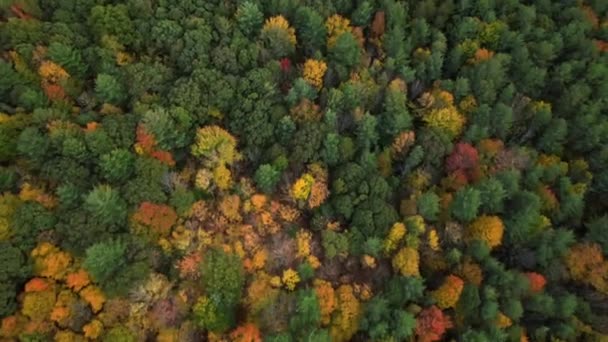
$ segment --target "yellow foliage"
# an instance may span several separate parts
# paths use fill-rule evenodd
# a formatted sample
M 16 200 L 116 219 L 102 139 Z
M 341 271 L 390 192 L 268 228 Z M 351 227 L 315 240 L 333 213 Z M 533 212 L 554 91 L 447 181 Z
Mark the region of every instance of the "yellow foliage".
M 311 59 L 307 59 L 304 64 L 303 71 L 303 78 L 308 82 L 315 87 L 319 89 L 323 86 L 323 78 L 327 70 L 327 66 L 325 62 L 320 60 Z
M 218 188 L 222 190 L 226 190 L 230 188 L 232 182 L 231 173 L 229 169 L 225 167 L 222 163 L 219 166 L 214 169 L 213 175 L 214 181 Z
M 195 186 L 200 189 L 205 190 L 207 190 L 211 184 L 211 180 L 213 179 L 213 173 L 207 169 L 205 168 L 199 170 L 196 174 L 195 179 Z
M 310 253 L 310 244 L 312 236 L 311 233 L 303 229 L 301 229 L 296 235 L 297 252 L 296 256 L 300 258 L 306 257 L 311 254 Z
M 123 66 L 129 64 L 133 62 L 134 58 L 131 54 L 124 52 L 120 51 L 116 53 L 116 62 L 119 66 Z
M 178 342 L 179 340 L 179 330 L 178 330 L 174 328 L 169 328 L 171 329 L 160 329 L 156 339 L 157 342 Z
M 330 332 L 331 340 L 339 342 L 345 341 L 349 341 L 357 330 L 361 311 L 361 306 L 354 294 L 352 286 L 348 285 L 341 285 L 336 291 L 338 305 L 331 325 Z
M 79 293 L 82 299 L 88 303 L 91 307 L 94 313 L 99 312 L 102 308 L 106 300 L 104 295 L 100 289 L 93 285 L 91 285 L 83 289 L 83 290 Z
M 280 287 L 281 285 L 281 278 L 278 276 L 273 276 L 270 280 L 270 285 L 272 285 L 274 287 Z
M 462 279 L 454 275 L 449 275 L 441 286 L 431 294 L 437 303 L 437 306 L 442 309 L 445 309 L 454 307 L 458 301 L 464 287 L 464 283 Z
M 321 265 L 320 261 L 319 260 L 316 256 L 312 255 L 309 255 L 307 258 L 308 263 L 310 264 L 313 269 L 316 269 L 320 267 Z
M 439 242 L 439 237 L 437 231 L 434 229 L 433 229 L 429 231 L 428 238 L 428 243 L 430 248 L 434 251 L 439 251 L 441 248 Z
M 103 325 L 99 320 L 95 319 L 90 322 L 83 327 L 83 331 L 86 338 L 94 340 L 100 336 L 103 330 Z
M 496 324 L 499 328 L 504 329 L 510 327 L 512 324 L 512 320 L 507 316 L 501 312 L 499 312 L 497 316 L 496 323 Z
M 22 305 L 22 314 L 28 317 L 34 321 L 40 321 L 44 320 L 49 317 L 54 307 L 56 299 L 55 293 L 52 291 L 42 291 L 38 292 L 29 292 L 25 294 Z
M 404 247 L 395 255 L 392 261 L 393 268 L 397 271 L 402 275 L 407 276 L 419 276 L 419 254 L 417 250 L 413 248 L 409 247 Z
M 59 331 L 55 334 L 54 338 L 54 342 L 82 342 L 86 340 L 82 337 L 82 335 L 77 334 L 69 330 L 62 330 L 64 331 Z
M 454 106 L 449 106 L 444 108 L 434 109 L 423 117 L 423 121 L 430 127 L 446 133 L 451 138 L 457 137 L 463 130 L 465 123 L 465 117 L 460 114 Z
M 319 279 L 315 279 L 313 283 L 315 292 L 317 296 L 320 307 L 321 317 L 321 323 L 324 325 L 328 325 L 330 322 L 332 313 L 336 308 L 337 304 L 336 299 L 335 292 L 330 282 L 323 280 Z
M 426 226 L 423 217 L 419 215 L 413 215 L 415 216 L 410 216 L 406 218 L 405 223 L 407 227 L 408 231 L 409 231 L 415 235 L 417 235 L 421 234 L 426 230 Z
M 468 229 L 468 240 L 479 240 L 484 241 L 492 248 L 500 245 L 503 237 L 504 227 L 501 219 L 497 216 L 489 216 L 486 215 L 478 217 L 474 222 L 472 222 Z
M 341 16 L 337 14 L 335 14 L 326 19 L 325 24 L 329 38 L 328 39 L 328 47 L 332 47 L 335 43 L 340 35 L 346 32 L 351 32 L 350 20 Z
M 407 232 L 406 228 L 404 224 L 400 222 L 395 222 L 392 227 L 387 238 L 385 239 L 384 244 L 384 251 L 388 254 L 395 250 L 398 246 Z
M 262 30 L 266 32 L 267 31 L 278 30 L 282 30 L 286 32 L 289 38 L 290 43 L 295 46 L 296 40 L 295 29 L 289 26 L 289 22 L 281 15 L 278 15 L 267 19 Z
M 38 73 L 44 80 L 49 81 L 55 83 L 66 79 L 71 76 L 60 66 L 50 61 L 43 61 L 39 67 Z
M 366 254 L 362 256 L 361 261 L 361 262 L 365 267 L 370 268 L 374 268 L 377 266 L 376 261 L 376 259 L 372 256 Z
M 197 131 L 195 144 L 192 146 L 191 151 L 194 156 L 206 158 L 212 165 L 225 164 L 231 165 L 240 158 L 240 156 L 236 149 L 237 141 L 230 133 L 218 126 L 214 125 L 202 127 Z
M 312 187 L 314 183 L 314 179 L 312 175 L 308 173 L 303 174 L 293 185 L 291 190 L 291 194 L 294 199 L 299 200 L 306 200 L 311 192 Z
M 21 204 L 18 197 L 12 194 L 7 192 L 0 196 L 0 241 L 8 240 L 12 234 L 10 227 L 10 220 L 17 207 Z
M 284 271 L 281 280 L 283 284 L 288 290 L 293 291 L 298 283 L 300 282 L 300 278 L 297 272 L 290 268 L 285 270 Z

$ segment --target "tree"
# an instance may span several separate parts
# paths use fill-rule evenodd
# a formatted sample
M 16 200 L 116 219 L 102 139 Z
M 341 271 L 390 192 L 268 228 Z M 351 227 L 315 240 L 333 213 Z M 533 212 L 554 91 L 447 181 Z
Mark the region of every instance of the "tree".
M 330 61 L 334 63 L 341 77 L 344 78 L 354 67 L 360 63 L 360 48 L 353 34 L 349 32 L 345 32 L 336 37 L 335 43 L 329 49 L 329 55 Z
M 230 165 L 237 161 L 240 157 L 236 149 L 237 140 L 226 131 L 218 126 L 206 126 L 197 130 L 195 142 L 191 149 L 193 155 L 197 157 L 202 157 L 213 166 L 224 163 Z
M 263 14 L 255 3 L 248 1 L 244 1 L 246 2 L 241 3 L 237 10 L 236 14 L 236 18 L 240 28 L 246 35 L 250 35 L 254 33 L 258 32 L 262 25 L 264 17 Z
M 284 57 L 292 54 L 295 50 L 296 38 L 295 29 L 291 27 L 288 21 L 281 15 L 269 18 L 265 22 L 260 36 L 265 46 L 272 57 L 277 58 Z
M 99 185 L 90 192 L 85 199 L 85 206 L 88 212 L 96 219 L 100 222 L 106 225 L 120 225 L 126 223 L 127 213 L 127 207 L 125 202 L 121 197 L 118 191 L 106 185 Z
M 419 214 L 425 218 L 426 220 L 433 221 L 437 219 L 437 215 L 440 210 L 439 204 L 440 198 L 434 192 L 428 191 L 421 195 L 417 200 L 417 205 Z
M 478 210 L 481 204 L 480 200 L 481 200 L 479 191 L 471 187 L 466 187 L 456 192 L 451 207 L 451 211 L 452 215 L 459 220 L 464 222 L 468 222 L 472 220 L 477 216 Z
M 215 331 L 224 331 L 234 325 L 235 319 L 235 309 L 241 297 L 242 290 L 244 285 L 244 277 L 241 260 L 237 255 L 230 254 L 218 249 L 210 249 L 204 256 L 201 266 L 201 272 L 203 285 L 207 294 L 206 299 L 199 299 L 199 309 L 195 311 L 212 315 L 215 313 L 220 321 L 211 323 L 205 320 L 199 320 L 198 323 Z
M 502 239 L 504 228 L 502 221 L 498 216 L 485 216 L 485 215 L 477 218 L 471 223 L 468 229 L 468 235 L 470 240 L 480 240 L 486 242 L 491 249 L 498 246 L 502 243 Z
M 27 278 L 30 273 L 30 269 L 21 251 L 7 242 L 3 241 L 0 244 L 0 317 L 4 317 L 14 312 L 17 307 L 16 298 L 17 294 L 17 290 L 23 281 Z
M 110 241 L 98 243 L 90 247 L 86 251 L 86 256 L 83 265 L 95 282 L 103 284 L 110 280 L 118 272 L 124 268 L 126 264 L 126 257 L 127 245 L 124 241 L 114 240 L 115 241 Z
M 123 86 L 116 77 L 108 74 L 98 74 L 95 83 L 95 90 L 96 94 L 101 101 L 117 105 L 122 103 L 126 98 L 126 91 Z
M 105 154 L 100 157 L 100 166 L 102 174 L 108 181 L 115 183 L 121 183 L 129 179 L 133 171 L 134 157 L 132 153 L 125 149 L 115 149 L 109 153 Z

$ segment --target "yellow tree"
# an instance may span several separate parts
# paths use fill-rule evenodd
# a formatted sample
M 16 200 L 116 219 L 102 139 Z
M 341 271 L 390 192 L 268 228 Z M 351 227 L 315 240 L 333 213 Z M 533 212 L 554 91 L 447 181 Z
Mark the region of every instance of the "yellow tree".
M 338 304 L 332 322 L 330 330 L 330 334 L 332 341 L 336 341 L 340 342 L 345 341 L 349 341 L 358 329 L 359 319 L 361 315 L 361 306 L 354 294 L 353 287 L 350 285 L 341 285 L 336 291 L 337 302 Z
M 194 156 L 205 158 L 213 166 L 224 164 L 232 165 L 236 161 L 240 159 L 240 156 L 236 148 L 237 144 L 237 140 L 227 131 L 216 125 L 201 127 L 197 132 L 195 142 L 191 147 L 191 151 Z
M 327 70 L 327 66 L 325 62 L 321 60 L 307 59 L 303 67 L 303 78 L 312 85 L 318 89 L 320 89 L 323 85 L 323 78 Z
M 451 308 L 455 306 L 459 299 L 461 294 L 464 287 L 464 283 L 462 279 L 454 275 L 449 275 L 445 280 L 443 284 L 436 290 L 432 292 L 432 297 L 436 300 L 438 308 L 444 309 Z
M 472 222 L 468 228 L 468 240 L 478 240 L 485 241 L 491 249 L 500 245 L 502 240 L 504 230 L 504 226 L 501 219 L 497 216 L 491 216 L 483 215 Z
M 393 268 L 397 271 L 402 275 L 407 276 L 419 276 L 419 254 L 417 250 L 413 248 L 409 247 L 404 247 L 394 256 L 392 262 Z

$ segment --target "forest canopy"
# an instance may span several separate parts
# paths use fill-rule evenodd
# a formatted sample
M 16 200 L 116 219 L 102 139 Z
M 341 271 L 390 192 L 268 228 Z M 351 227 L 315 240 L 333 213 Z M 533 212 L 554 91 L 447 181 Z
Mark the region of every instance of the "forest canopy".
M 608 1 L 597 0 L 531 1 L 509 0 L 124 0 L 0 0 L 0 341 L 234 341 L 238 342 L 361 341 L 603 341 L 608 339 Z

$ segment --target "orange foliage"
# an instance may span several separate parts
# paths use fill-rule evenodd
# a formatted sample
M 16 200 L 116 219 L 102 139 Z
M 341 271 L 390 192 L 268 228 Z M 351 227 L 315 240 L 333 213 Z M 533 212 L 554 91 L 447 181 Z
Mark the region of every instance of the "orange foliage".
M 239 212 L 240 206 L 241 201 L 239 195 L 231 195 L 227 196 L 224 196 L 221 201 L 219 205 L 219 209 L 223 216 L 230 221 L 235 222 L 241 222 L 242 218 Z
M 136 142 L 135 147 L 136 149 L 140 148 L 142 152 L 147 154 L 151 153 L 156 145 L 156 141 L 153 135 L 148 133 L 143 125 L 137 125 L 136 136 Z
M 433 291 L 432 296 L 436 301 L 439 308 L 444 309 L 450 308 L 455 306 L 459 299 L 464 286 L 464 283 L 462 279 L 454 275 L 449 275 L 441 286 L 437 290 Z
M 202 260 L 202 255 L 197 252 L 193 252 L 183 257 L 180 261 L 178 261 L 176 266 L 179 271 L 181 278 L 186 279 L 198 279 L 200 275 L 199 265 Z
M 527 272 L 525 274 L 528 279 L 530 283 L 530 290 L 534 293 L 536 293 L 541 292 L 546 284 L 546 280 L 544 276 L 538 273 L 534 272 Z
M 46 81 L 54 83 L 67 79 L 70 75 L 60 66 L 53 62 L 49 61 L 45 61 L 41 63 L 41 64 L 38 70 L 39 75 Z
M 49 284 L 45 279 L 39 278 L 33 278 L 25 284 L 25 292 L 38 292 L 45 291 L 49 289 Z
M 51 313 L 50 319 L 53 321 L 58 322 L 64 321 L 65 319 L 69 317 L 70 313 L 69 309 L 67 307 L 63 306 L 56 306 Z
M 238 327 L 230 333 L 230 336 L 234 342 L 262 342 L 259 329 L 255 325 L 251 323 L 246 324 Z
M 60 101 L 66 99 L 66 93 L 64 89 L 61 85 L 53 83 L 46 82 L 42 82 L 42 87 L 45 94 L 49 100 L 54 101 Z
M 166 164 L 170 166 L 174 166 L 175 162 L 171 153 L 167 151 L 161 150 L 157 150 L 150 153 L 150 156 L 160 161 L 165 164 Z
M 424 309 L 419 315 L 417 319 L 415 331 L 419 342 L 428 342 L 441 340 L 447 329 L 452 328 L 452 323 L 448 316 L 443 313 L 440 309 L 435 306 L 431 306 L 431 307 Z
M 83 288 L 87 286 L 90 282 L 90 278 L 88 273 L 83 269 L 79 269 L 78 271 L 71 273 L 66 276 L 66 285 L 71 289 L 76 292 L 80 291 Z
M 0 330 L 0 336 L 7 337 L 12 337 L 16 335 L 19 331 L 19 321 L 17 317 L 17 316 L 12 315 L 14 316 L 9 316 L 4 318 L 1 323 Z
M 484 48 L 480 48 L 482 49 L 479 49 L 475 52 L 475 56 L 474 61 L 476 62 L 480 62 L 485 61 L 490 59 L 494 56 L 494 52 L 486 49 Z
M 403 131 L 396 136 L 393 141 L 392 146 L 391 144 L 392 151 L 395 155 L 400 156 L 406 154 L 410 147 L 414 144 L 415 140 L 415 131 Z
M 592 286 L 602 293 L 608 293 L 608 263 L 604 258 L 600 246 L 595 243 L 580 243 L 571 247 L 566 254 L 564 261 L 573 279 Z
M 330 322 L 332 313 L 333 313 L 337 306 L 335 292 L 330 282 L 319 279 L 314 280 L 314 288 L 319 302 L 321 314 L 321 323 L 324 325 L 328 325 Z
M 83 330 L 85 337 L 90 339 L 94 339 L 98 338 L 101 334 L 103 327 L 102 323 L 98 320 L 94 320 L 84 326 Z
M 37 275 L 50 278 L 57 280 L 63 279 L 68 272 L 68 268 L 72 261 L 71 255 L 66 252 L 61 251 L 56 247 L 48 243 L 43 242 L 34 249 L 31 254 L 35 261 L 35 270 Z
M 91 307 L 94 313 L 98 312 L 102 309 L 104 302 L 105 304 L 106 299 L 101 290 L 93 285 L 90 285 L 82 290 L 80 293 L 81 298 L 87 302 Z
M 139 205 L 138 211 L 134 214 L 133 219 L 137 222 L 148 226 L 154 230 L 154 231 L 162 236 L 167 236 L 169 233 L 171 228 L 176 222 L 178 217 L 174 209 L 166 205 L 156 204 L 149 202 L 144 202 Z

